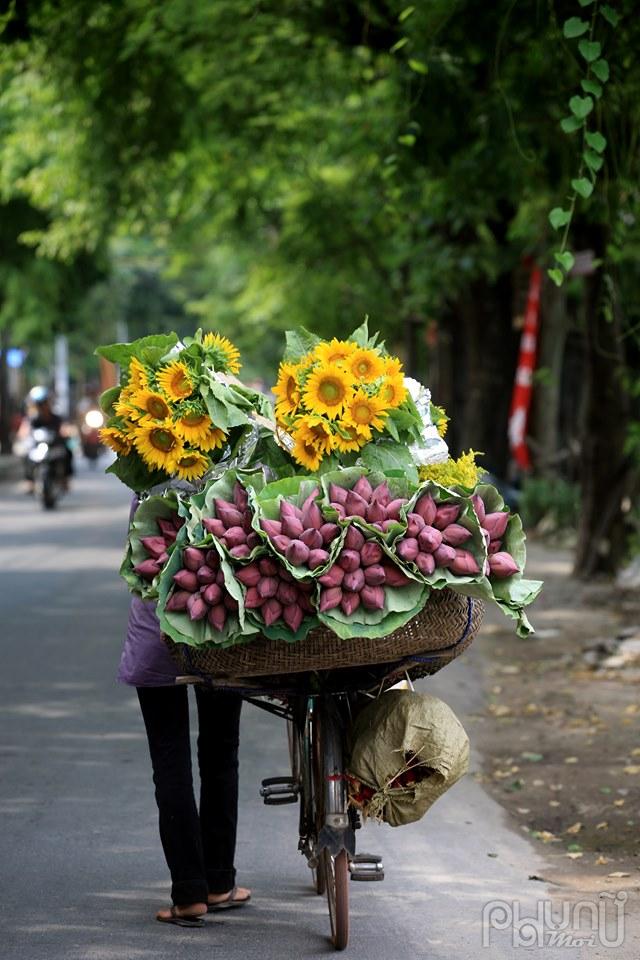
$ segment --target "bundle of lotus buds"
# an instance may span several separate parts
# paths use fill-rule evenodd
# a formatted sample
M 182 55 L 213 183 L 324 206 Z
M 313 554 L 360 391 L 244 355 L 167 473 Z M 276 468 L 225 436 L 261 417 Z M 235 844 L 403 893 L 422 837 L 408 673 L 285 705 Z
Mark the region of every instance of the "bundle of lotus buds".
M 329 492 L 330 505 L 338 514 L 341 519 L 360 518 L 386 533 L 390 526 L 400 521 L 400 511 L 409 501 L 405 498 L 393 498 L 387 483 L 383 482 L 373 487 L 365 475 L 357 480 L 352 489 L 347 489 L 335 483 L 330 483 Z
M 311 581 L 296 580 L 280 560 L 270 557 L 262 557 L 236 571 L 235 576 L 246 588 L 244 603 L 245 609 L 253 611 L 263 620 L 266 626 L 270 626 L 282 620 L 294 634 L 301 625 L 305 615 L 312 615 L 316 612 L 310 596 L 315 584 Z
M 204 517 L 202 521 L 203 527 L 224 545 L 229 554 L 236 559 L 246 559 L 261 542 L 258 534 L 253 530 L 252 523 L 253 512 L 249 503 L 247 492 L 237 480 L 233 489 L 233 503 L 217 497 L 214 501 L 215 517 Z
M 425 577 L 432 575 L 437 568 L 446 568 L 456 575 L 463 576 L 472 576 L 480 574 L 480 568 L 473 554 L 462 546 L 473 537 L 473 532 L 461 523 L 455 522 L 460 518 L 461 505 L 453 502 L 446 502 L 438 504 L 430 493 L 426 493 L 418 499 L 411 512 L 407 516 L 407 530 L 405 535 L 394 543 L 394 550 L 402 561 L 414 564 Z
M 182 553 L 183 568 L 173 574 L 174 588 L 170 594 L 165 605 L 166 612 L 185 612 L 192 621 L 202 620 L 206 617 L 213 630 L 221 631 L 224 629 L 229 614 L 238 611 L 238 602 L 228 591 L 225 584 L 225 575 L 220 563 L 220 557 L 216 549 L 203 547 L 187 546 Z
M 291 566 L 310 571 L 323 567 L 329 562 L 331 545 L 341 532 L 339 525 L 325 519 L 317 502 L 321 490 L 315 487 L 299 507 L 285 499 L 280 500 L 279 510 L 280 520 L 261 518 L 260 525 L 275 550 L 285 558 Z
M 510 512 L 501 510 L 487 513 L 484 499 L 477 493 L 470 498 L 478 519 L 487 548 L 488 556 L 484 570 L 485 575 L 501 579 L 506 578 L 521 570 L 509 551 L 502 550 L 502 539 L 505 535 L 510 517 Z
M 148 558 L 134 566 L 134 571 L 144 580 L 151 581 L 159 574 L 169 557 L 169 552 L 184 521 L 176 512 L 165 518 L 157 517 L 156 522 L 158 529 L 158 534 L 139 538 L 140 542 L 148 556 Z

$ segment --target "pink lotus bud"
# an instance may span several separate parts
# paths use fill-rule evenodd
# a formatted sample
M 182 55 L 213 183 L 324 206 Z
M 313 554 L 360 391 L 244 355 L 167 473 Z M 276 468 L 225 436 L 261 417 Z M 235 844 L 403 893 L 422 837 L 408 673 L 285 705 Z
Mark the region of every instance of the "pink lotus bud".
M 277 575 L 280 579 L 282 581 L 290 583 L 296 583 L 297 585 L 297 580 L 289 571 L 284 565 L 278 564 L 277 567 Z
M 282 523 L 279 521 L 262 518 L 260 520 L 260 525 L 264 532 L 271 538 L 282 534 Z
M 261 540 L 258 533 L 252 531 L 247 534 L 246 543 L 250 550 L 253 550 L 261 544 Z
M 343 505 L 345 504 L 348 491 L 345 489 L 331 482 L 329 490 L 329 497 L 332 504 L 339 504 Z
M 303 620 L 303 611 L 299 605 L 295 602 L 284 606 L 283 612 L 283 619 L 293 633 L 297 632 Z
M 316 610 L 310 595 L 299 591 L 298 598 L 298 602 L 300 606 L 305 613 L 311 614 L 315 614 Z
M 455 548 L 443 544 L 435 550 L 433 554 L 435 560 L 436 566 L 448 568 L 453 562 L 455 560 L 456 552 Z
M 361 603 L 360 593 L 347 592 L 343 594 L 340 602 L 340 606 L 346 616 L 352 616 L 359 607 Z
M 391 519 L 383 520 L 380 525 L 380 529 L 385 533 L 390 529 L 396 525 L 398 521 Z
M 177 532 L 175 525 L 171 522 L 165 519 L 157 518 L 156 523 L 167 543 L 170 544 L 174 542 L 176 538 Z
M 226 624 L 227 615 L 227 611 L 223 604 L 219 604 L 210 608 L 207 615 L 207 619 L 209 623 L 216 631 L 221 632 L 224 628 Z
M 323 524 L 319 530 L 324 544 L 329 544 L 340 535 L 340 527 L 334 523 L 329 522 Z
M 436 516 L 433 522 L 433 526 L 442 531 L 446 527 L 456 521 L 460 513 L 460 506 L 452 503 L 446 503 L 437 507 Z
M 248 505 L 248 494 L 242 485 L 237 480 L 234 485 L 233 494 L 233 499 L 235 507 L 241 512 L 245 511 Z
M 483 526 L 489 534 L 491 541 L 502 538 L 506 530 L 509 518 L 509 513 L 505 511 L 503 511 L 486 514 L 484 519 Z
M 449 568 L 454 574 L 465 576 L 473 576 L 480 573 L 480 569 L 474 557 L 468 550 L 457 549 L 455 558 Z
M 366 518 L 367 508 L 367 502 L 363 498 L 353 491 L 348 491 L 345 503 L 345 508 L 346 516 L 358 516 L 362 518 Z
M 212 548 L 206 551 L 205 556 L 205 563 L 213 569 L 218 569 L 220 560 L 219 555 L 216 550 Z
M 279 584 L 277 577 L 262 577 L 257 585 L 257 589 L 260 596 L 264 599 L 268 599 L 275 596 L 277 592 Z
M 262 574 L 257 564 L 253 563 L 236 571 L 235 576 L 244 586 L 257 586 Z
M 281 499 L 279 508 L 281 521 L 288 517 L 293 517 L 301 520 L 301 510 L 296 506 L 288 501 Z
M 300 539 L 304 529 L 301 520 L 295 517 L 285 517 L 281 523 L 281 531 L 283 535 L 287 536 L 291 539 Z
M 182 560 L 185 569 L 196 572 L 205 561 L 205 552 L 199 549 L 192 547 L 187 547 L 183 552 Z
M 256 609 L 261 607 L 265 601 L 263 597 L 258 592 L 257 587 L 252 586 L 247 589 L 244 599 L 244 605 L 246 609 Z
M 386 508 L 387 510 L 387 518 L 390 520 L 400 520 L 400 511 L 408 502 L 408 500 L 404 498 L 397 498 L 389 503 Z
M 309 570 L 314 570 L 319 567 L 324 565 L 328 562 L 329 556 L 328 552 L 323 549 L 314 549 L 309 552 L 308 561 Z
M 375 502 L 386 507 L 391 500 L 391 495 L 386 480 L 374 488 L 371 495 L 371 503 Z
M 354 526 L 350 525 L 347 530 L 345 538 L 345 545 L 346 549 L 353 550 L 359 552 L 361 551 L 365 543 L 365 538 L 361 532 Z
M 387 507 L 377 501 L 373 501 L 367 508 L 366 514 L 366 518 L 369 523 L 377 523 L 387 519 Z
M 406 575 L 399 567 L 390 562 L 383 564 L 385 574 L 385 583 L 387 587 L 400 588 L 414 584 L 416 582 L 408 577 Z
M 501 539 L 490 541 L 488 547 L 488 551 L 489 555 L 493 555 L 501 550 L 502 543 Z
M 446 544 L 456 547 L 467 541 L 472 535 L 471 531 L 460 524 L 454 523 L 444 528 L 442 532 L 442 541 Z
M 501 579 L 508 577 L 520 571 L 520 569 L 510 553 L 506 551 L 500 551 L 488 557 L 488 561 L 490 568 L 491 576 Z
M 310 550 L 301 540 L 292 540 L 289 545 L 285 554 L 288 561 L 294 566 L 302 566 L 308 562 Z
M 261 609 L 262 615 L 267 626 L 270 626 L 278 620 L 279 620 L 283 612 L 283 606 L 274 598 L 268 599 Z
M 217 574 L 217 570 L 214 570 L 204 563 L 197 571 L 196 573 L 199 584 L 204 585 L 215 583 Z
M 224 596 L 223 602 L 226 609 L 231 612 L 236 612 L 239 608 L 239 604 L 237 600 L 231 594 L 227 593 Z
M 208 606 L 201 595 L 193 593 L 187 601 L 187 611 L 189 616 L 192 621 L 197 621 L 203 619 L 207 614 L 208 610 Z
M 475 494 L 471 496 L 471 501 L 478 520 L 481 525 L 484 525 L 485 513 L 485 506 L 484 502 L 482 498 L 479 494 Z
M 237 526 L 242 526 L 243 520 L 243 514 L 231 504 L 227 504 L 225 500 L 215 499 L 214 502 L 217 517 L 222 521 L 226 528 Z
M 360 556 L 358 552 L 346 549 L 342 551 L 337 561 L 338 564 L 346 573 L 351 572 L 360 566 Z
M 320 489 L 316 485 L 307 496 L 303 503 L 301 508 L 303 511 L 315 502 L 315 500 L 319 497 L 321 492 Z
M 314 502 L 310 502 L 305 506 L 303 508 L 301 521 L 304 529 L 315 528 L 319 530 L 324 522 L 319 506 Z
M 232 557 L 236 559 L 246 559 L 251 555 L 251 550 L 249 546 L 245 543 L 232 547 L 229 551 Z
M 358 495 L 368 502 L 371 498 L 373 493 L 373 489 L 368 479 L 364 475 L 357 480 L 357 481 L 352 489 Z
M 342 585 L 343 590 L 359 593 L 365 584 L 365 577 L 363 569 L 359 568 L 351 572 L 347 573 L 346 572 Z
M 335 608 L 335 607 L 339 606 L 342 599 L 342 591 L 340 587 L 332 587 L 323 590 L 321 594 L 319 610 L 323 613 Z
M 202 590 L 202 594 L 203 598 L 210 606 L 214 606 L 222 602 L 223 592 L 220 586 L 215 583 L 211 583 Z
M 420 532 L 425 526 L 425 521 L 419 514 L 413 513 L 407 514 L 407 536 L 414 538 L 417 538 Z
M 243 520 L 242 527 L 246 534 L 252 533 L 253 529 L 252 520 L 253 514 L 248 509 L 243 516 Z
M 419 547 L 418 540 L 414 538 L 405 538 L 396 545 L 396 551 L 399 557 L 406 562 L 414 562 L 420 550 Z
M 165 610 L 175 612 L 186 610 L 188 600 L 192 595 L 189 591 L 175 590 L 174 591 L 165 604 Z
M 344 505 L 340 503 L 332 501 L 329 505 L 337 512 L 340 519 L 345 519 L 347 514 L 346 509 Z
M 160 571 L 160 567 L 156 560 L 149 558 L 134 566 L 134 570 L 142 579 L 152 581 Z
M 164 537 L 158 536 L 150 536 L 140 538 L 140 541 L 147 553 L 153 558 L 157 558 L 166 552 L 166 547 L 167 545 Z
M 271 539 L 271 542 L 277 551 L 285 555 L 287 549 L 291 542 L 290 538 L 286 537 L 283 535 L 277 535 Z
M 425 576 L 430 576 L 435 570 L 436 565 L 434 557 L 432 553 L 420 552 L 417 556 L 415 562 L 420 572 Z
M 369 610 L 383 610 L 385 602 L 385 595 L 383 587 L 365 586 L 360 593 L 360 597 L 363 605 Z
M 279 581 L 276 597 L 285 607 L 292 604 L 297 603 L 298 593 L 297 587 L 293 583 L 289 583 L 284 581 Z
M 181 589 L 185 590 L 191 593 L 195 593 L 198 588 L 198 581 L 196 573 L 187 569 L 183 569 L 174 574 L 173 579 Z
M 323 547 L 324 543 L 321 531 L 315 528 L 309 528 L 303 532 L 299 539 L 311 550 L 317 550 Z
M 166 551 L 156 558 L 156 562 L 160 568 L 169 560 L 169 555 Z
M 278 576 L 281 569 L 281 564 L 277 561 L 269 557 L 263 557 L 258 562 L 258 567 L 262 576 Z
M 414 512 L 421 516 L 427 525 L 432 526 L 436 516 L 436 506 L 435 502 L 430 494 L 425 494 L 419 499 L 414 507 Z
M 361 566 L 366 567 L 377 564 L 381 561 L 383 554 L 381 546 L 377 543 L 373 541 L 369 541 L 364 543 L 360 552 Z
M 320 585 L 327 587 L 336 587 L 341 585 L 345 575 L 345 571 L 338 564 L 334 564 L 327 572 L 318 578 Z
M 222 537 L 226 529 L 224 523 L 219 518 L 203 518 L 202 522 L 204 527 L 209 533 L 218 538 Z
M 230 527 L 225 533 L 222 538 L 224 541 L 228 549 L 246 543 L 246 534 L 242 527 Z
M 375 564 L 364 568 L 364 580 L 367 586 L 380 586 L 385 583 L 386 577 L 385 568 L 379 564 Z
M 224 586 L 225 582 L 225 577 L 223 569 L 219 569 L 216 576 L 216 583 L 221 586 Z

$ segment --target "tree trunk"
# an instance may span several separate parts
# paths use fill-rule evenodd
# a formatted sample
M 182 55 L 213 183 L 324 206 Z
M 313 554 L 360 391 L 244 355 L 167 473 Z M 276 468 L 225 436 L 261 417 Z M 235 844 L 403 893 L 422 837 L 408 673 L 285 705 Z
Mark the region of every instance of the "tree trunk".
M 567 312 L 565 287 L 559 288 L 550 283 L 545 283 L 543 287 L 537 366 L 540 375 L 536 381 L 533 393 L 533 409 L 530 423 L 531 445 L 536 470 L 540 473 L 555 473 L 557 467 L 561 468 L 567 451 L 561 451 L 560 430 L 560 417 L 563 363 L 570 319 Z
M 9 347 L 9 332 L 7 328 L 3 328 L 0 332 L 0 453 L 5 454 L 10 454 L 12 449 L 10 427 L 10 411 L 7 354 Z

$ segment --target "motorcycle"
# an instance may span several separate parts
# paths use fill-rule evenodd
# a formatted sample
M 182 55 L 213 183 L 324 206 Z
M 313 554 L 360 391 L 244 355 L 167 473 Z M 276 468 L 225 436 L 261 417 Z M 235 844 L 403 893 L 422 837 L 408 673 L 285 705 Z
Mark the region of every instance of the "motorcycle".
M 99 431 L 104 425 L 105 419 L 103 414 L 98 408 L 91 408 L 83 415 L 80 425 L 80 441 L 82 452 L 91 465 L 94 465 L 103 450 L 103 445 L 100 439 Z
M 66 492 L 68 487 L 67 474 L 67 453 L 64 442 L 60 442 L 60 437 L 55 431 L 44 428 L 37 428 L 32 431 L 31 438 L 31 445 L 27 453 L 27 457 L 30 463 L 35 495 L 41 502 L 44 509 L 53 509 L 61 496 Z

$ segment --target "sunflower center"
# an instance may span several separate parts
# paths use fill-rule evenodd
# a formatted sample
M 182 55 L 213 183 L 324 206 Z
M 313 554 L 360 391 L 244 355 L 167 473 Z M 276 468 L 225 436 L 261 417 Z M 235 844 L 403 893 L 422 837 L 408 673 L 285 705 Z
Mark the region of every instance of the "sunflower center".
M 187 375 L 183 370 L 180 369 L 175 371 L 171 381 L 172 388 L 177 393 L 188 395 L 191 391 L 191 384 Z
M 396 394 L 395 389 L 392 384 L 386 384 L 383 389 L 381 393 L 381 397 L 384 401 L 389 402 L 395 399 Z
M 188 427 L 197 427 L 203 425 L 207 419 L 207 414 L 191 413 L 182 417 L 181 420 L 182 424 Z
M 194 456 L 187 456 L 179 459 L 178 463 L 181 468 L 189 468 L 198 464 L 199 462 L 198 458 Z
M 318 393 L 324 403 L 330 406 L 340 404 L 344 397 L 345 393 L 343 384 L 339 380 L 332 378 L 326 378 L 321 381 L 318 389 Z
M 328 432 L 323 426 L 318 424 L 311 427 L 310 431 L 315 438 L 323 442 L 328 436 Z
M 298 401 L 298 392 L 297 383 L 294 377 L 290 376 L 287 381 L 286 387 L 286 391 L 287 399 L 289 403 L 294 404 Z
M 169 408 L 163 399 L 158 396 L 152 396 L 147 399 L 146 406 L 147 412 L 155 419 L 163 419 L 169 415 Z
M 369 374 L 371 367 L 370 363 L 365 359 L 361 359 L 356 363 L 355 367 L 355 371 L 358 376 L 362 377 Z
M 370 406 L 364 402 L 356 403 L 352 410 L 352 415 L 356 422 L 362 424 L 369 424 L 373 418 L 373 412 Z
M 149 441 L 154 447 L 164 453 L 170 452 L 177 445 L 177 439 L 171 432 L 163 428 L 154 428 L 149 435 Z

